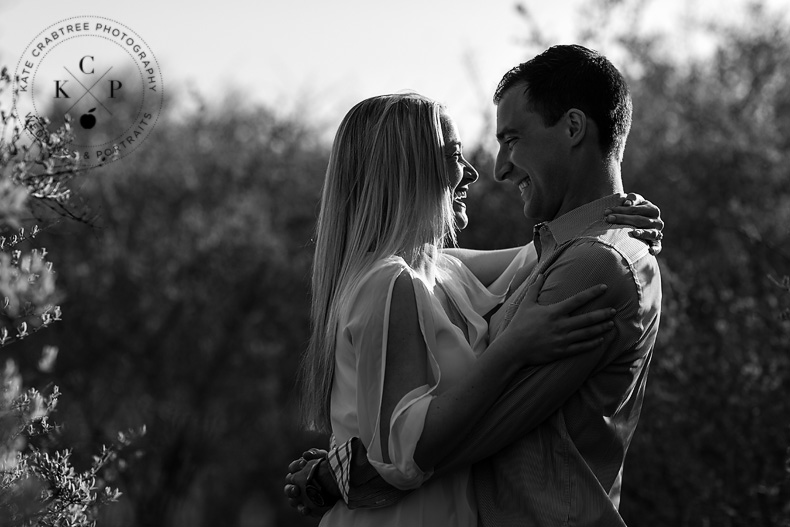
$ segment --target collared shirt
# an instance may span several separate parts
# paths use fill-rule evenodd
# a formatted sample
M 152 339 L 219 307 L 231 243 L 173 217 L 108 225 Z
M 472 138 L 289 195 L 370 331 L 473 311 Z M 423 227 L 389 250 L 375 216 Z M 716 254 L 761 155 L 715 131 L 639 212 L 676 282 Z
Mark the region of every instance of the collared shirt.
M 492 317 L 490 329 L 492 339 L 505 330 L 526 292 L 542 272 L 546 279 L 538 299 L 541 304 L 554 304 L 600 282 L 609 286 L 606 293 L 585 307 L 585 311 L 607 306 L 616 308 L 614 336 L 596 350 L 525 371 L 523 378 L 510 390 L 514 396 L 498 405 L 497 411 L 509 416 L 507 426 L 514 429 L 503 438 L 522 437 L 474 467 L 476 493 L 483 526 L 526 525 L 610 526 L 625 525 L 618 512 L 624 458 L 638 421 L 660 316 L 661 286 L 658 264 L 646 244 L 629 236 L 629 228 L 605 223 L 602 211 L 620 204 L 622 197 L 616 194 L 582 206 L 550 222 L 536 226 L 535 243 L 539 258 L 534 271 L 513 295 L 513 300 Z
M 538 299 L 541 305 L 556 303 L 599 283 L 609 286 L 606 293 L 583 308 L 584 312 L 606 306 L 616 308 L 614 336 L 597 349 L 541 366 L 524 369 L 471 433 L 443 464 L 436 467 L 436 473 L 474 462 L 473 475 L 481 522 L 485 526 L 531 525 L 604 526 L 624 525 L 618 511 L 624 458 L 637 424 L 660 316 L 661 286 L 658 265 L 646 244 L 629 236 L 629 228 L 605 223 L 602 211 L 622 203 L 621 195 L 613 195 L 579 207 L 552 221 L 535 226 L 535 245 L 539 255 L 537 266 L 507 302 L 490 320 L 491 339 L 505 331 L 527 290 L 542 272 L 546 279 Z M 353 492 L 345 495 L 350 507 L 383 506 L 396 497 L 382 486 L 374 500 L 369 492 L 379 485 L 376 478 L 365 482 L 366 499 L 356 501 Z M 346 470 L 352 484 L 345 490 L 357 488 L 354 472 Z

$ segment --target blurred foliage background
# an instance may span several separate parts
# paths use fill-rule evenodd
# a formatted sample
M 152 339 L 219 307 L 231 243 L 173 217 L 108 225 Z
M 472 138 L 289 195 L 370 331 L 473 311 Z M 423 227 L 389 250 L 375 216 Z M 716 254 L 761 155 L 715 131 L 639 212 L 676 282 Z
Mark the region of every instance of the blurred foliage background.
M 288 508 L 282 494 L 286 465 L 307 447 L 325 445 L 327 439 L 297 429 L 295 371 L 308 336 L 309 288 L 313 228 L 330 145 L 304 114 L 281 118 L 268 108 L 247 109 L 236 95 L 213 107 L 202 106 L 188 115 L 161 120 L 143 150 L 76 180 L 76 220 L 61 221 L 45 229 L 34 242 L 46 247 L 56 265 L 64 320 L 2 352 L 19 363 L 25 384 L 45 390 L 56 384 L 63 394 L 52 418 L 62 426 L 56 442 L 74 449 L 74 465 L 91 463 L 90 455 L 122 430 L 146 425 L 147 434 L 136 441 L 134 453 L 105 477 L 123 492 L 119 502 L 105 508 L 99 526 L 315 525 Z M 627 191 L 639 192 L 660 206 L 666 224 L 661 264 L 664 293 L 663 316 L 640 424 L 627 458 L 621 512 L 630 526 L 790 526 L 790 290 L 781 278 L 790 273 L 790 29 L 758 3 L 752 6 L 739 26 L 710 27 L 717 49 L 709 59 L 680 62 L 659 52 L 662 37 L 610 32 L 604 21 L 625 3 L 603 0 L 578 41 L 594 48 L 604 34 L 626 54 L 622 68 L 634 93 L 634 117 L 623 169 Z M 497 248 L 527 243 L 532 233 L 516 193 L 492 180 L 491 140 L 467 141 L 467 151 L 482 175 L 469 196 L 470 226 L 459 238 L 461 247 Z M 38 350 L 47 344 L 61 349 L 55 366 L 41 371 Z M 533 30 L 528 45 L 540 51 L 547 43 Z M 521 5 L 517 13 L 530 25 L 529 12 Z

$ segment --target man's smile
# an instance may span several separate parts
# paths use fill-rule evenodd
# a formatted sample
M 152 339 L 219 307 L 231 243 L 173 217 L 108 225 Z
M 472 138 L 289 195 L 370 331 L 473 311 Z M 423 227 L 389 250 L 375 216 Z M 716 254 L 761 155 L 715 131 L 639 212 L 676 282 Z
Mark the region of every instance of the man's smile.
M 527 176 L 520 182 L 519 182 L 517 186 L 523 198 L 528 188 L 529 189 L 531 186 L 531 180 L 529 176 Z

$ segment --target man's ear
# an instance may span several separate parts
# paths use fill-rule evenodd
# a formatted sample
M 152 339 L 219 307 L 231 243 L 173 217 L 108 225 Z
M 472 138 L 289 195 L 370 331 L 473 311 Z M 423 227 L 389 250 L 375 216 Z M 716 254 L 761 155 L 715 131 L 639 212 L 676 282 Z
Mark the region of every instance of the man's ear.
M 567 133 L 571 146 L 576 146 L 581 143 L 587 133 L 587 119 L 584 112 L 574 108 L 567 111 L 565 116 Z

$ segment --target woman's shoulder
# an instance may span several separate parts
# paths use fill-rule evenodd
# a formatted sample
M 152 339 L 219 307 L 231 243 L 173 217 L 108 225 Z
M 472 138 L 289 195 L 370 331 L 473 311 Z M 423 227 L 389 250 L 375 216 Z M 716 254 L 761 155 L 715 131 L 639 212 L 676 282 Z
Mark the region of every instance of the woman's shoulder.
M 401 257 L 392 256 L 374 261 L 361 272 L 358 279 L 349 292 L 349 299 L 352 305 L 370 301 L 374 302 L 386 300 L 397 278 L 404 273 L 411 274 L 411 269 Z
M 386 318 L 397 283 L 407 280 L 413 281 L 412 271 L 403 259 L 398 257 L 389 257 L 374 262 L 360 274 L 359 278 L 349 291 L 340 310 L 340 325 L 367 331 L 374 327 L 378 327 L 380 320 Z
M 502 294 L 498 294 L 488 290 L 461 260 L 447 253 L 442 253 L 437 263 L 440 271 L 441 281 L 445 288 L 454 298 L 457 302 L 463 305 L 469 304 L 474 312 L 483 315 L 498 305 L 504 298 Z
M 477 282 L 476 277 L 462 261 L 456 257 L 444 252 L 440 252 L 437 261 L 437 267 L 443 277 L 444 280 L 466 283 L 471 282 Z
M 362 275 L 358 283 L 358 288 L 377 289 L 384 287 L 389 288 L 394 280 L 404 272 L 408 273 L 412 272 L 410 268 L 403 258 L 396 256 L 389 257 L 380 259 L 372 263 Z

